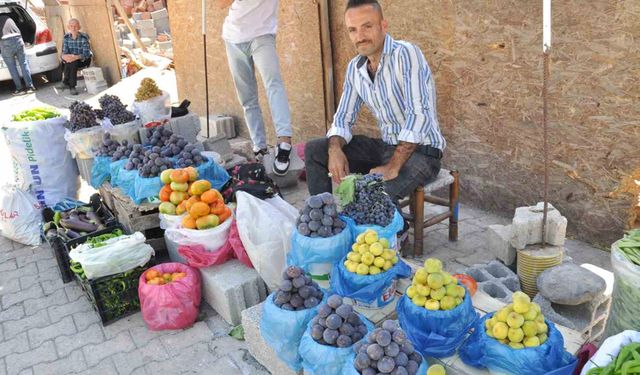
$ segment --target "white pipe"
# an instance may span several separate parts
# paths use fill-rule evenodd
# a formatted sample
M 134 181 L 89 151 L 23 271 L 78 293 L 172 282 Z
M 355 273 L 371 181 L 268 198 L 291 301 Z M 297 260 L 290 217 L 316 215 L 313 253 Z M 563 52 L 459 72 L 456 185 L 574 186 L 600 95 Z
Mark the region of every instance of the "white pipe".
M 205 35 L 206 33 L 206 0 L 202 0 L 202 34 Z
M 543 0 L 543 52 L 546 53 L 551 47 L 551 0 Z

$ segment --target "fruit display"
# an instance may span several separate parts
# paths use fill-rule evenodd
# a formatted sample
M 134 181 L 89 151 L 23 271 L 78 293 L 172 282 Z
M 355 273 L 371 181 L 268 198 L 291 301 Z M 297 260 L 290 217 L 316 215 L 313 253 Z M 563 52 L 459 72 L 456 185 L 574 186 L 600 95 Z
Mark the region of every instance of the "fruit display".
M 343 299 L 338 295 L 332 295 L 327 299 L 327 303 L 322 305 L 318 309 L 318 314 L 311 320 L 311 329 L 310 336 L 318 343 L 324 345 L 342 348 L 346 348 L 361 340 L 367 334 L 367 328 L 358 315 L 350 305 L 343 303 Z
M 406 294 L 416 306 L 423 307 L 428 310 L 451 310 L 455 308 L 463 302 L 466 292 L 465 288 L 458 284 L 457 280 L 443 269 L 442 262 L 438 259 L 430 258 L 424 261 L 424 267 L 417 270 L 413 277 L 412 284 L 407 290 Z
M 314 238 L 317 237 L 329 237 L 341 233 L 346 226 L 345 222 L 338 218 L 337 206 L 331 193 L 323 193 L 306 198 L 305 205 L 300 211 L 300 216 L 297 221 L 297 230 L 301 235 Z
M 135 100 L 139 102 L 151 99 L 158 96 L 162 95 L 161 91 L 154 80 L 150 78 L 143 78 L 140 85 L 135 95 Z
M 352 246 L 352 250 L 347 255 L 344 265 L 348 271 L 360 275 L 376 275 L 391 269 L 399 260 L 395 250 L 389 248 L 389 241 L 385 238 L 378 238 L 378 233 L 371 229 L 369 229 L 357 236 L 356 241 Z
M 446 375 L 446 371 L 443 365 L 439 364 L 434 364 L 427 369 L 427 374 L 425 375 Z
M 282 273 L 283 280 L 275 294 L 274 299 L 274 304 L 283 310 L 294 311 L 298 311 L 312 308 L 318 305 L 323 300 L 323 293 L 318 284 L 312 281 L 308 276 L 304 275 L 304 271 L 300 267 L 294 266 L 290 266 Z
M 99 147 L 96 151 L 97 156 L 109 157 L 113 158 L 114 155 L 118 149 L 122 145 L 116 140 L 112 139 L 110 133 L 103 133 L 102 139 L 101 143 Z M 124 142 L 128 143 L 125 139 Z
M 134 144 L 130 143 L 126 140 L 123 140 L 121 144 L 115 150 L 112 155 L 112 162 L 128 159 L 134 150 L 135 149 L 138 153 L 142 151 L 142 146 L 138 144 Z
M 478 288 L 477 283 L 474 278 L 468 275 L 464 274 L 456 274 L 452 275 L 458 282 L 466 287 L 468 292 L 469 292 L 471 297 L 473 297 L 477 291 Z
M 51 108 L 37 107 L 17 113 L 12 116 L 11 121 L 19 122 L 38 121 L 54 118 L 60 117 L 60 114 L 56 110 Z
M 113 125 L 117 125 L 127 123 L 132 121 L 135 119 L 135 115 L 131 112 L 127 110 L 125 105 L 121 101 L 119 97 L 112 95 L 104 95 L 98 100 L 101 107 L 101 109 L 99 117 L 104 117 L 109 119 Z
M 150 285 L 163 285 L 168 284 L 174 281 L 177 281 L 185 277 L 186 277 L 186 273 L 182 272 L 166 273 L 161 273 L 154 269 L 149 269 L 145 274 L 146 283 Z
M 206 180 L 197 180 L 198 172 L 195 168 L 190 167 L 182 169 L 166 169 L 159 176 L 164 185 L 159 192 L 159 197 L 162 202 L 159 207 L 160 213 L 170 215 L 181 215 L 186 213 L 181 222 L 183 228 L 203 230 L 213 228 L 221 224 L 231 216 L 231 209 L 225 205 L 224 200 L 220 192 L 212 188 L 210 182 Z
M 515 349 L 519 349 L 538 346 L 545 343 L 547 339 L 548 327 L 542 314 L 539 305 L 531 302 L 530 297 L 526 294 L 522 292 L 515 292 L 512 296 L 513 302 L 505 307 L 495 312 L 491 318 L 485 321 L 485 333 L 498 341 Z
M 164 171 L 171 168 L 173 164 L 170 158 L 160 156 L 159 152 L 160 148 L 156 146 L 151 149 L 147 150 L 142 149 L 141 145 L 135 144 L 129 156 L 129 160 L 124 167 L 127 170 L 137 169 L 140 176 L 146 178 L 159 176 Z
M 69 107 L 70 111 L 70 115 L 69 119 L 64 126 L 72 132 L 77 131 L 81 129 L 90 128 L 98 125 L 96 114 L 91 106 L 83 102 L 76 101 Z
M 199 166 L 207 160 L 202 155 L 195 145 L 189 143 L 181 137 L 173 133 L 169 127 L 161 126 L 146 129 L 147 140 L 147 144 L 160 149 L 159 154 L 163 157 L 172 157 L 177 159 L 177 167 L 184 168 L 191 166 Z
M 359 175 L 351 175 L 344 179 L 337 191 L 343 206 L 342 214 L 352 218 L 359 225 L 372 225 L 387 226 L 392 222 L 396 209 L 394 203 L 384 190 L 384 183 L 381 174 L 368 174 L 363 176 Z
M 402 375 L 416 375 L 422 361 L 422 356 L 416 351 L 397 321 L 393 320 L 385 320 L 380 327 L 375 329 L 367 336 L 367 340 L 363 340 L 354 346 L 354 350 L 356 354 L 354 361 L 354 366 L 359 374 L 366 375 L 387 374 Z

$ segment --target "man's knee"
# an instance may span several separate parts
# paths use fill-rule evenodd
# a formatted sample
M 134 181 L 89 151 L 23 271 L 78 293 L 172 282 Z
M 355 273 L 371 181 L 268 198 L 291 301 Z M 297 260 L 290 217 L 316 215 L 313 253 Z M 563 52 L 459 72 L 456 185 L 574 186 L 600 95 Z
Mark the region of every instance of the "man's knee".
M 318 138 L 310 141 L 305 144 L 305 151 L 304 149 L 305 160 L 319 160 L 326 159 L 328 154 L 328 142 L 326 138 Z

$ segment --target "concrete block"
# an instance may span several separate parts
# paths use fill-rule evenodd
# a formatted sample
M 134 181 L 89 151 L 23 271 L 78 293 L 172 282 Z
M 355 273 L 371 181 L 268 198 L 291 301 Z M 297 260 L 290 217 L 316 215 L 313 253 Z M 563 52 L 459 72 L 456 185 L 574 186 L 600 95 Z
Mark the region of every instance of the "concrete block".
M 168 12 L 166 8 L 161 8 L 163 9 L 159 9 L 153 12 L 151 12 L 151 18 L 154 20 L 159 19 L 168 18 L 169 16 Z
M 158 33 L 170 33 L 170 24 L 169 19 L 170 18 L 167 17 L 163 18 L 158 18 L 153 20 Z
M 138 33 L 141 38 L 150 38 L 154 40 L 157 36 L 157 31 L 155 27 L 151 28 L 145 29 L 138 29 Z
M 143 13 L 141 12 L 134 12 L 132 15 L 133 19 L 135 22 L 139 21 L 143 19 Z
M 231 139 L 236 137 L 237 135 L 235 127 L 235 122 L 233 117 L 224 115 L 213 115 L 209 117 L 209 132 L 210 136 L 225 135 L 227 139 Z M 200 117 L 201 127 L 201 135 L 206 136 L 207 132 L 207 128 L 206 117 Z
M 149 37 L 141 37 L 140 39 L 144 46 L 145 45 L 146 47 L 150 47 L 153 43 L 155 39 L 155 36 L 153 39 Z
M 243 156 L 237 155 L 238 154 L 233 154 L 231 160 L 224 163 L 224 168 L 228 170 L 238 165 L 244 164 L 248 162 L 248 159 Z
M 170 122 L 171 131 L 176 135 L 180 136 L 188 142 L 194 144 L 198 142 L 197 136 L 200 131 L 200 125 L 199 118 L 196 114 L 192 113 L 188 113 L 187 115 L 170 119 L 169 124 Z
M 241 315 L 242 317 L 241 321 L 244 329 L 245 342 L 251 355 L 272 374 L 283 375 L 299 375 L 303 372 L 296 372 L 292 370 L 283 362 L 279 359 L 271 347 L 264 341 L 260 332 L 260 322 L 263 310 L 263 302 L 248 309 L 242 311 Z
M 477 264 L 465 269 L 463 273 L 468 275 L 474 278 L 478 285 L 478 289 L 503 302 L 508 303 L 512 302 L 512 293 L 520 290 L 520 283 L 517 275 L 502 263 L 498 261 L 492 261 L 485 264 Z
M 267 297 L 267 292 L 266 285 L 255 270 L 245 266 L 237 260 L 232 260 L 223 264 L 206 268 L 200 270 L 202 277 L 203 296 L 205 301 L 220 314 L 223 319 L 232 325 L 238 325 L 241 321 L 241 311 L 260 303 Z
M 150 29 L 155 27 L 154 22 L 154 20 L 150 19 L 146 20 L 140 20 L 136 21 L 135 26 L 137 29 L 141 30 L 146 29 Z
M 229 142 L 225 135 L 221 134 L 208 138 L 204 138 L 202 141 L 205 151 L 214 151 L 221 155 L 222 159 L 226 162 L 233 160 L 233 153 Z
M 514 264 L 516 260 L 516 249 L 510 244 L 512 225 L 490 225 L 486 232 L 488 248 L 494 255 L 506 265 Z
M 264 156 L 263 161 L 267 174 L 279 187 L 284 188 L 292 187 L 297 185 L 300 175 L 305 168 L 305 163 L 297 154 L 293 148 L 290 155 L 290 166 L 288 172 L 283 176 L 278 176 L 273 173 L 273 162 L 275 158 L 275 148 L 270 148 L 268 154 Z
M 523 249 L 530 244 L 537 244 L 542 242 L 542 231 L 543 203 L 539 202 L 536 206 L 524 207 L 516 208 L 515 214 L 512 224 L 512 231 L 511 244 L 518 250 Z M 547 213 L 546 232 L 546 242 L 551 245 L 560 246 L 564 245 L 566 234 L 567 219 L 561 215 L 559 211 L 549 204 Z
M 172 49 L 172 42 L 170 41 L 158 41 L 158 47 L 160 50 L 164 50 L 164 51 Z

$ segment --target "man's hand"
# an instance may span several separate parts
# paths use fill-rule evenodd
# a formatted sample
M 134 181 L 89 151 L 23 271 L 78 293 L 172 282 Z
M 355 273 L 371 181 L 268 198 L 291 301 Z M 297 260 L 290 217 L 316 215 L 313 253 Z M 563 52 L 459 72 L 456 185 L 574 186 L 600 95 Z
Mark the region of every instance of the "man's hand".
M 71 54 L 65 54 L 61 56 L 64 61 L 68 63 L 70 63 L 76 61 L 80 59 L 80 56 Z
M 343 178 L 349 175 L 349 164 L 345 154 L 342 150 L 342 147 L 345 143 L 344 139 L 338 136 L 333 136 L 329 139 L 328 154 L 328 170 L 332 179 L 336 184 L 340 184 Z
M 387 164 L 388 165 L 384 165 L 371 169 L 369 173 L 373 174 L 374 173 L 380 174 L 383 176 L 383 180 L 386 181 L 392 180 L 398 177 L 399 171 L 399 170 Z
M 411 157 L 417 146 L 417 144 L 401 141 L 396 147 L 395 151 L 388 163 L 384 165 L 371 169 L 369 173 L 378 173 L 382 174 L 385 181 L 392 180 L 398 177 L 399 172 L 407 160 Z

